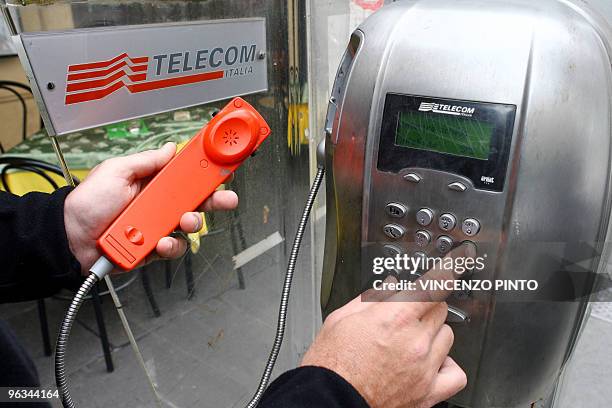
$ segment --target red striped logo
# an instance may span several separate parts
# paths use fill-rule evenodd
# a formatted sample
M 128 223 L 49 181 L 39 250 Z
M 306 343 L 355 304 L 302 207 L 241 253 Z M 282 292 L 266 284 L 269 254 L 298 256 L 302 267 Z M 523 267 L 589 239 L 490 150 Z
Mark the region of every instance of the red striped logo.
M 109 60 L 89 63 L 77 64 L 68 66 L 66 93 L 65 101 L 67 105 L 102 99 L 122 88 L 126 88 L 131 93 L 137 93 L 166 88 L 203 82 L 211 80 L 224 78 L 224 71 L 215 71 L 154 80 L 147 80 L 147 76 L 149 57 L 141 57 L 131 58 L 128 54 L 124 53 Z

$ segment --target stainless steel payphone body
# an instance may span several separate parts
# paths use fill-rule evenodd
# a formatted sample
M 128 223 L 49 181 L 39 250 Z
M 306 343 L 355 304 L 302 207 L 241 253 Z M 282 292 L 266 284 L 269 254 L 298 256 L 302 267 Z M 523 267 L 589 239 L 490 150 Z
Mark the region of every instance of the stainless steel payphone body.
M 488 290 L 450 297 L 449 302 L 458 312 L 454 318 L 455 342 L 452 355 L 468 374 L 468 387 L 451 401 L 463 407 L 525 407 L 548 399 L 571 352 L 585 317 L 594 274 L 606 262 L 601 262 L 610 211 L 611 118 L 612 74 L 610 57 L 612 8 L 602 1 L 531 0 L 406 0 L 388 5 L 368 19 L 354 32 L 338 72 L 329 106 L 326 130 L 327 218 L 322 297 L 324 315 L 336 309 L 363 290 L 373 257 L 405 253 L 418 256 L 444 255 L 453 245 L 470 239 L 487 259 L 485 268 L 472 279 L 534 279 L 547 289 L 545 298 L 523 299 Z

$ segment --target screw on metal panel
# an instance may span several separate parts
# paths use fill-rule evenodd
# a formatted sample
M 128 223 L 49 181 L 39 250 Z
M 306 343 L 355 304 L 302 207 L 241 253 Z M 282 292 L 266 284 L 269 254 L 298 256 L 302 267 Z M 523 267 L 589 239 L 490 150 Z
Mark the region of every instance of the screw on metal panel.
M 266 52 L 262 51 L 260 51 L 258 55 L 258 59 L 261 60 L 263 60 L 265 58 L 266 54 Z
M 49 82 L 47 85 L 47 89 L 50 90 L 56 89 L 55 88 L 55 84 L 53 82 Z

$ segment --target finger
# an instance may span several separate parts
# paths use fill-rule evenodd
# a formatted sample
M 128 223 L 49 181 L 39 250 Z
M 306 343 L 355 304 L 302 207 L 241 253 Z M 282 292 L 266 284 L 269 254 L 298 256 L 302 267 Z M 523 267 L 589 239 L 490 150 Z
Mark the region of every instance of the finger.
M 443 326 L 446 320 L 448 313 L 448 308 L 446 302 L 438 303 L 431 309 L 421 318 L 421 322 L 424 330 L 429 334 L 432 339 L 436 338 L 436 337 Z
M 386 290 L 382 290 L 378 291 L 372 288 L 366 291 L 341 308 L 336 310 L 333 317 L 337 320 L 344 318 L 354 313 L 358 313 L 379 302 L 383 301 L 398 291 Z M 396 277 L 392 275 L 390 275 L 385 278 L 384 283 L 397 283 L 398 281 Z
M 393 290 L 389 289 L 389 286 L 384 286 L 382 290 L 377 290 L 373 288 L 366 290 L 361 296 L 362 301 L 367 302 L 374 302 L 383 301 L 389 298 L 398 292 L 397 290 Z M 383 280 L 383 284 L 394 284 L 399 282 L 397 278 L 393 275 L 389 275 Z
M 164 237 L 158 241 L 156 249 L 157 254 L 161 257 L 167 259 L 175 259 L 180 257 L 186 252 L 187 248 L 187 244 L 184 240 L 171 237 Z
M 363 302 L 360 295 L 355 298 L 340 308 L 337 309 L 330 314 L 326 317 L 324 323 L 327 325 L 332 325 L 351 315 L 359 312 L 366 307 L 365 302 Z
M 424 282 L 431 281 L 431 283 L 442 283 L 446 281 L 452 281 L 462 278 L 463 273 L 457 273 L 455 269 L 451 267 L 445 267 L 446 262 L 437 262 L 435 267 L 427 272 L 421 277 L 419 279 Z M 472 242 L 466 241 L 449 253 L 444 259 L 451 258 L 455 260 L 459 258 L 470 258 L 474 259 L 476 256 L 476 247 Z M 434 290 L 426 291 L 424 290 L 419 293 L 423 298 L 432 301 L 443 301 L 453 292 L 450 290 Z M 449 263 L 449 265 L 454 265 L 454 263 Z
M 329 321 L 335 322 L 347 317 L 348 316 L 362 311 L 376 303 L 375 299 L 377 296 L 380 300 L 384 300 L 385 294 L 377 294 L 374 289 L 369 289 L 369 290 L 358 296 L 342 307 L 334 311 L 328 318 Z M 383 282 L 398 282 L 395 277 L 390 275 Z M 379 291 L 382 292 L 387 292 L 385 296 L 391 296 L 391 294 L 396 292 L 388 291 Z
M 475 257 L 475 245 L 469 241 L 452 250 L 441 262 L 436 262 L 434 268 L 429 271 L 423 276 L 417 280 L 413 290 L 406 290 L 399 292 L 386 300 L 394 305 L 388 311 L 392 314 L 404 312 L 414 314 L 412 316 L 420 319 L 430 310 L 436 306 L 439 302 L 443 301 L 450 295 L 451 291 L 445 290 L 428 290 L 425 282 L 429 281 L 443 283 L 446 281 L 453 281 L 460 277 L 452 268 L 448 268 L 448 263 L 443 261 L 448 258 Z M 408 308 L 405 303 L 413 303 Z
M 438 331 L 434 337 L 432 343 L 430 357 L 432 364 L 437 369 L 442 366 L 451 350 L 452 346 L 454 342 L 454 334 L 451 327 L 447 324 L 443 324 Z
M 131 174 L 137 179 L 148 177 L 154 175 L 158 172 L 173 158 L 176 153 L 176 144 L 170 142 L 167 143 L 159 149 L 146 151 L 125 157 L 116 159 L 116 163 L 122 167 L 121 170 L 123 174 Z
M 190 212 L 186 213 L 181 217 L 179 225 L 181 230 L 186 233 L 193 233 L 198 232 L 201 230 L 203 223 L 202 215 L 197 212 Z
M 234 191 L 228 190 L 214 192 L 202 205 L 198 210 L 206 212 L 208 211 L 227 210 L 231 210 L 236 208 L 238 204 L 238 196 Z
M 435 379 L 432 387 L 430 404 L 433 405 L 449 399 L 463 389 L 467 384 L 467 378 L 465 373 L 456 363 L 452 358 L 446 357 Z

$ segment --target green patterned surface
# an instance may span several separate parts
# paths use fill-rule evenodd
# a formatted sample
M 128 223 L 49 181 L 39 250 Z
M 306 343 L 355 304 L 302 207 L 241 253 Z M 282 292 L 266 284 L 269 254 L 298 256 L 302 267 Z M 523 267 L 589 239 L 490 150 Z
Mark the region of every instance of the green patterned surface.
M 60 145 L 69 167 L 73 169 L 90 169 L 108 158 L 125 155 L 157 148 L 169 141 L 179 143 L 187 141 L 197 133 L 210 119 L 213 108 L 191 108 L 188 115 L 186 111 L 165 113 L 143 119 L 149 132 L 144 132 L 140 135 L 123 138 L 109 138 L 106 128 L 98 128 L 58 137 Z M 42 130 L 8 151 L 6 155 L 33 158 L 57 164 L 57 159 L 53 150 L 50 139 L 46 132 Z M 174 120 L 179 118 L 184 120 Z

